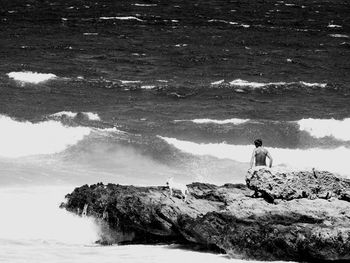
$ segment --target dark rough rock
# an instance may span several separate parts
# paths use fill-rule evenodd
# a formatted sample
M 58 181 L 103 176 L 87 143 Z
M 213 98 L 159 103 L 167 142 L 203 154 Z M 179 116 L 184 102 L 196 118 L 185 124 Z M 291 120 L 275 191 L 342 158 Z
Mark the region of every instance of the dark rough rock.
M 175 243 L 198 245 L 213 250 L 220 250 L 235 258 L 245 258 L 265 260 L 294 260 L 299 261 L 350 260 L 350 209 L 349 196 L 350 190 L 346 180 L 326 172 L 318 172 L 316 176 L 307 172 L 279 175 L 260 170 L 249 174 L 247 178 L 248 185 L 252 190 L 244 185 L 226 184 L 222 186 L 199 183 L 188 184 L 190 195 L 187 203 L 183 201 L 180 191 L 175 191 L 174 196 L 170 197 L 168 188 L 164 186 L 154 187 L 139 187 L 108 184 L 85 185 L 75 189 L 72 193 L 67 195 L 67 202 L 61 205 L 66 209 L 78 214 L 84 213 L 95 218 L 102 225 L 101 243 L 150 243 Z M 331 191 L 331 198 L 325 199 L 322 193 Z M 265 192 L 273 198 L 267 201 L 263 196 Z M 296 187 L 295 191 L 288 190 L 288 183 L 291 188 Z M 318 193 L 313 192 L 317 187 L 321 187 Z M 263 197 L 256 197 L 255 191 L 259 193 Z M 284 188 L 292 194 L 284 194 Z M 298 194 L 304 190 L 306 194 Z M 325 183 L 329 185 L 316 185 Z M 276 188 L 275 192 L 270 189 Z
M 301 198 L 317 199 L 315 198 L 329 199 L 333 197 L 340 199 L 349 200 L 350 195 L 346 191 L 350 189 L 350 180 L 341 177 L 325 171 L 318 171 L 314 170 L 310 171 L 292 172 L 275 172 L 272 170 L 265 168 L 261 168 L 257 170 L 251 170 L 246 177 L 247 186 L 263 197 L 268 201 L 272 202 L 276 199 L 291 200 Z

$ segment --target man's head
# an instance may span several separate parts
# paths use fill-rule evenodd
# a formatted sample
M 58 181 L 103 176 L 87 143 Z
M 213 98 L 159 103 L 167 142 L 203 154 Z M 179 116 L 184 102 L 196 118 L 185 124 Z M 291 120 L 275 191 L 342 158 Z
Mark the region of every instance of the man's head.
M 255 146 L 258 147 L 262 146 L 262 140 L 260 139 L 256 139 L 254 142 Z

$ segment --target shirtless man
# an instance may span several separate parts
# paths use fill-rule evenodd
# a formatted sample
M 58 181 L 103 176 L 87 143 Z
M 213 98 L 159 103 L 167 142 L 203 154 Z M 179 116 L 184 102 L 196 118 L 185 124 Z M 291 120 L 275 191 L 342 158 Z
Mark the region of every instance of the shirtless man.
M 266 157 L 270 158 L 269 159 L 269 165 L 270 169 L 272 166 L 272 162 L 273 160 L 269 152 L 263 147 L 262 146 L 262 140 L 260 139 L 256 139 L 254 142 L 254 143 L 256 147 L 253 152 L 250 163 L 250 167 L 251 169 L 254 165 L 254 160 L 255 162 L 255 166 L 266 166 Z

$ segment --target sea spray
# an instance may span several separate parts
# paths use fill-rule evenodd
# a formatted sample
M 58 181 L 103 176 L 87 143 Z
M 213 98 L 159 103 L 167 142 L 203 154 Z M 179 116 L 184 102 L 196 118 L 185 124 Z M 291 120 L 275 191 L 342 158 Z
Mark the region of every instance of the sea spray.
M 316 138 L 321 138 L 329 136 L 329 137 L 333 137 L 340 140 L 349 141 L 350 139 L 350 117 L 342 120 L 328 119 L 316 119 L 308 118 L 306 119 L 302 119 L 297 122 L 300 128 L 300 130 L 308 132 L 312 136 Z
M 0 218 L 0 239 L 13 240 L 20 242 L 26 242 L 35 240 L 41 242 L 47 242 L 71 244 L 79 244 L 90 245 L 99 239 L 99 229 L 92 218 L 76 216 L 64 210 L 59 208 L 60 203 L 64 201 L 64 197 L 73 187 L 59 187 L 49 186 L 51 187 L 12 188 L 0 189 L 0 205 L 2 209 L 2 214 Z
M 57 121 L 49 121 L 34 123 L 27 121 L 21 122 L 0 114 L 0 127 L 1 125 L 0 134 L 0 156 L 5 157 L 17 157 L 42 154 L 51 154 L 61 152 L 71 145 L 75 144 L 91 133 L 91 129 L 86 127 L 68 127 Z
M 350 149 L 342 146 L 337 148 L 329 149 L 312 148 L 308 149 L 298 149 L 278 148 L 266 147 L 271 154 L 274 160 L 274 165 L 287 167 L 294 170 L 317 168 L 317 169 L 326 170 L 350 176 L 350 168 L 347 163 L 348 156 L 350 155 Z M 225 143 L 204 143 L 200 144 L 189 141 L 184 141 L 173 138 L 160 137 L 170 144 L 182 151 L 196 155 L 204 155 L 211 156 L 222 159 L 229 159 L 244 163 L 249 163 L 254 146 L 252 145 L 233 145 Z

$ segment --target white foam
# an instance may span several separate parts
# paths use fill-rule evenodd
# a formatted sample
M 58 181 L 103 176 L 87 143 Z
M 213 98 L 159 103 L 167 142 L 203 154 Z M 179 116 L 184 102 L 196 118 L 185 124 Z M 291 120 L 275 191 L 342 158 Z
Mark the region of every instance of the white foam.
M 96 131 L 104 133 L 104 134 L 109 133 L 109 134 L 112 133 L 126 134 L 126 132 L 119 130 L 115 127 L 111 127 L 113 128 L 105 128 L 101 129 L 99 128 L 94 131 Z
M 334 24 L 330 24 L 326 27 L 331 28 L 343 28 L 341 27 L 343 26 Z
M 101 20 L 136 20 L 142 22 L 144 21 L 138 18 L 133 16 L 129 16 L 121 17 L 115 16 L 117 17 L 100 17 Z
M 78 113 L 76 112 L 66 111 L 63 111 L 55 113 L 49 116 L 54 117 L 62 117 L 66 116 L 67 117 L 74 118 L 76 117 Z M 89 118 L 87 119 L 89 119 L 93 121 L 97 121 L 101 120 L 99 115 L 97 113 L 89 112 L 80 112 L 83 114 Z
M 328 119 L 315 119 L 309 118 L 307 119 L 303 119 L 296 122 L 299 124 L 300 130 L 308 132 L 312 136 L 316 138 L 322 138 L 328 136 L 333 137 L 340 140 L 349 141 L 350 139 L 350 117 L 342 120 Z
M 13 240 L 20 242 L 34 240 L 37 242 L 58 242 L 68 244 L 74 244 L 91 245 L 99 239 L 98 230 L 97 226 L 91 218 L 84 218 L 76 216 L 64 210 L 59 208 L 60 203 L 64 201 L 63 196 L 72 190 L 72 188 L 60 187 L 22 187 L 24 188 L 4 189 L 0 190 L 0 205 L 2 208 L 2 214 L 0 218 L 0 227 L 1 239 Z
M 344 147 L 340 147 L 333 149 L 321 149 L 317 148 L 305 149 L 294 149 L 274 148 L 266 147 L 272 155 L 274 161 L 273 162 L 274 166 L 286 166 L 290 169 L 294 169 L 298 170 L 303 169 L 309 169 L 314 168 L 322 170 L 326 170 L 346 175 L 350 175 L 350 167 L 348 164 L 348 156 L 350 156 L 350 149 Z M 214 144 L 216 143 L 200 144 L 188 141 L 183 141 L 172 138 L 159 137 L 184 152 L 196 155 L 207 155 L 222 159 L 229 159 L 244 163 L 249 163 L 254 147 L 253 145 L 232 145 L 224 143 Z
M 136 3 L 133 5 L 143 7 L 153 7 L 158 5 L 156 4 L 142 4 Z
M 188 46 L 188 44 L 176 44 L 175 47 L 184 47 Z
M 97 113 L 87 112 L 81 112 L 86 115 L 90 120 L 97 121 L 101 120 L 99 115 Z
M 188 121 L 199 124 L 204 124 L 211 123 L 223 125 L 224 124 L 233 124 L 237 125 L 245 123 L 251 120 L 247 119 L 232 118 L 232 119 L 219 120 L 211 119 L 202 119 L 184 120 L 175 120 L 175 122 L 183 122 Z
M 141 81 L 137 80 L 121 80 L 119 81 L 123 84 L 130 84 L 141 83 Z
M 325 88 L 327 85 L 327 83 L 310 83 L 302 81 L 299 82 L 299 83 L 305 86 L 310 87 L 318 87 Z
M 8 77 L 20 82 L 37 84 L 43 82 L 57 78 L 57 76 L 51 73 L 40 73 L 28 71 L 24 71 L 20 72 L 13 72 L 7 73 Z
M 60 111 L 62 112 L 58 112 L 51 115 L 49 116 L 56 117 L 61 117 L 66 116 L 71 118 L 75 118 L 77 114 L 76 112 L 64 111 Z
M 327 86 L 327 83 L 310 83 L 302 81 L 296 82 L 270 82 L 266 83 L 260 82 L 252 82 L 240 79 L 236 79 L 230 82 L 231 87 L 232 86 L 241 87 L 260 88 L 264 88 L 270 86 L 281 86 L 285 85 L 285 86 L 298 84 L 309 87 L 319 87 L 323 88 Z
M 96 36 L 99 34 L 97 33 L 91 33 L 93 32 L 89 33 L 91 32 L 85 32 L 87 33 L 83 33 L 83 35 L 90 36 Z
M 225 80 L 223 78 L 222 80 L 216 81 L 211 83 L 211 85 L 219 85 L 223 83 L 224 83 Z
M 329 36 L 336 38 L 349 38 L 349 36 L 344 34 L 329 34 Z
M 32 123 L 28 121 L 22 122 L 14 120 L 6 116 L 0 115 L 0 156 L 7 157 L 17 157 L 42 154 L 52 154 L 60 152 L 82 140 L 86 136 L 90 134 L 91 130 L 90 128 L 82 127 L 67 127 L 56 121 L 48 121 L 36 123 Z
M 283 82 L 274 82 L 268 83 L 250 82 L 245 80 L 239 79 L 237 79 L 230 82 L 230 85 L 234 86 L 245 87 L 249 87 L 258 88 L 265 87 L 271 85 L 284 85 L 287 83 Z

